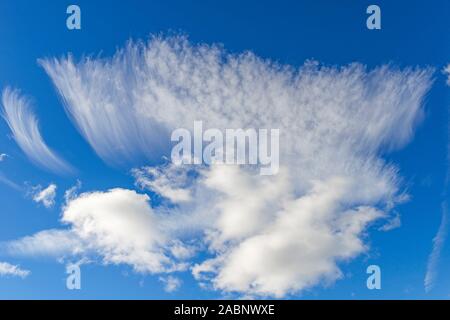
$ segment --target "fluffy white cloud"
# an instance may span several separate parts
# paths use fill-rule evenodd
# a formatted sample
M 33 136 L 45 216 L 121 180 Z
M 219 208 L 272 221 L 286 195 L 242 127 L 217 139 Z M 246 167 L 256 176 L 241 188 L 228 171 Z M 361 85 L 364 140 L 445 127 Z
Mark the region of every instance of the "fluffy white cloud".
M 53 151 L 49 148 L 43 139 L 40 132 L 37 118 L 33 112 L 31 105 L 31 101 L 27 98 L 21 95 L 19 91 L 7 87 L 3 90 L 2 99 L 2 103 L 3 107 L 2 114 L 12 133 L 13 138 L 25 154 L 36 164 L 51 171 L 60 173 L 71 172 L 72 168 Z
M 71 227 L 66 230 L 48 230 L 40 232 L 34 235 L 4 244 L 8 253 L 18 255 L 51 255 L 59 257 L 64 257 L 70 255 L 78 255 L 87 256 L 91 254 L 100 255 L 105 264 L 129 264 L 138 272 L 147 273 L 167 272 L 186 269 L 187 265 L 181 261 L 192 255 L 191 248 L 174 239 L 169 238 L 163 230 L 162 220 L 152 209 L 147 195 L 139 194 L 132 190 L 120 189 L 113 189 L 106 192 L 99 192 L 85 193 L 69 199 L 63 210 L 61 221 Z
M 0 276 L 15 276 L 23 278 L 27 277 L 30 273 L 30 271 L 22 269 L 19 266 L 10 264 L 11 263 L 4 262 L 0 262 Z
M 8 156 L 7 154 L 3 153 L 1 153 L 0 156 L 0 162 L 4 161 Z
M 202 120 L 205 128 L 271 128 L 280 130 L 280 173 L 274 176 L 259 176 L 253 167 L 216 165 L 193 168 L 166 166 L 140 168 L 133 171 L 137 185 L 157 193 L 170 202 L 151 207 L 147 196 L 123 189 L 83 194 L 69 201 L 63 213 L 63 222 L 70 224 L 71 230 L 109 263 L 126 263 L 143 272 L 165 272 L 172 270 L 176 252 L 187 258 L 196 250 L 207 248 L 214 257 L 198 263 L 192 269 L 195 277 L 219 290 L 249 295 L 281 297 L 318 284 L 322 281 L 331 282 L 342 276 L 339 265 L 368 249 L 363 238 L 370 224 L 383 217 L 403 198 L 396 168 L 383 160 L 382 155 L 407 143 L 423 113 L 422 101 L 431 84 L 431 69 L 400 69 L 384 66 L 369 70 L 359 64 L 328 68 L 312 61 L 299 68 L 284 66 L 260 58 L 249 52 L 239 55 L 226 54 L 219 46 L 192 45 L 183 37 L 151 39 L 148 43 L 130 43 L 109 59 L 86 58 L 76 63 L 72 57 L 40 61 L 62 97 L 67 113 L 97 154 L 109 163 L 137 163 L 144 158 L 150 161 L 166 155 L 171 130 L 182 127 L 191 129 L 195 120 Z M 183 245 L 185 239 L 196 239 L 199 244 L 194 250 L 170 250 Z M 169 239 L 178 239 L 175 246 Z M 195 175 L 185 174 L 194 169 Z
M 68 203 L 64 210 L 62 221 L 71 225 L 73 231 L 82 239 L 92 247 L 100 251 L 106 263 L 126 263 L 131 265 L 139 272 L 160 272 L 177 267 L 165 253 L 164 248 L 168 245 L 169 241 L 161 231 L 159 220 L 149 204 L 149 197 L 130 190 L 120 189 L 113 189 L 107 192 L 96 192 L 82 194 Z
M 43 189 L 40 185 L 34 187 L 32 193 L 33 193 L 32 197 L 34 202 L 38 203 L 42 203 L 46 208 L 50 208 L 55 204 L 55 200 L 57 187 L 55 184 L 50 184 L 49 186 Z

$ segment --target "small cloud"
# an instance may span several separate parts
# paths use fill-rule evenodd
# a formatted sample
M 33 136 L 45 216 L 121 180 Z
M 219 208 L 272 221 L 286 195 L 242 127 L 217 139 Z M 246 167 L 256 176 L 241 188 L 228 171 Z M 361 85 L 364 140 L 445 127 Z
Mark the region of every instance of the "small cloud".
M 24 278 L 28 276 L 31 272 L 27 270 L 21 269 L 19 266 L 10 264 L 11 263 L 4 262 L 0 262 L 0 277 L 7 276 L 11 276 Z
M 44 189 L 39 185 L 34 188 L 33 196 L 33 200 L 37 203 L 41 203 L 47 208 L 51 208 L 55 203 L 55 199 L 57 186 L 55 184 L 51 184 L 46 188 Z
M 77 197 L 77 193 L 81 187 L 82 185 L 81 181 L 79 180 L 77 180 L 76 184 L 67 190 L 65 191 L 64 196 L 66 203 L 76 198 Z
M 181 287 L 182 283 L 182 281 L 178 278 L 173 276 L 169 276 L 165 278 L 164 277 L 160 277 L 159 280 L 164 283 L 164 290 L 169 293 L 175 292 L 176 291 Z
M 381 226 L 378 230 L 387 232 L 400 227 L 401 225 L 401 221 L 400 214 L 396 213 L 395 215 L 388 220 L 385 224 Z
M 7 154 L 3 153 L 1 153 L 0 156 L 0 162 L 4 161 L 8 156 Z
M 446 82 L 449 87 L 450 85 L 450 62 L 443 70 L 444 74 L 446 74 L 447 78 L 447 81 Z

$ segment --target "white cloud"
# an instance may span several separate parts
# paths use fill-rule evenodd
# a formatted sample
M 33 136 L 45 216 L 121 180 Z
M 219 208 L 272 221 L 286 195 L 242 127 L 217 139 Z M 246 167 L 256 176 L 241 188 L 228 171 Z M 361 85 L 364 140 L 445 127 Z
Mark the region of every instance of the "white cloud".
M 120 189 L 113 189 L 107 192 L 97 192 L 81 194 L 78 198 L 69 201 L 63 212 L 62 221 L 71 225 L 73 231 L 83 240 L 102 254 L 105 262 L 117 264 L 124 263 L 132 265 L 138 272 L 162 272 L 175 267 L 170 259 L 164 252 L 164 247 L 169 241 L 161 231 L 158 219 L 148 202 L 149 197 L 130 190 Z
M 8 178 L 1 172 L 0 173 L 0 183 L 2 183 L 9 187 L 18 191 L 22 190 L 21 189 L 21 187 L 19 185 L 12 181 Z M 2 153 L 0 155 L 0 162 L 2 162 L 8 157 L 10 156 L 6 155 L 8 154 Z
M 334 178 L 329 181 L 317 183 L 308 194 L 285 202 L 285 206 L 272 213 L 262 206 L 255 209 L 235 206 L 232 200 L 230 212 L 222 211 L 219 221 L 231 219 L 217 229 L 220 234 L 212 236 L 214 240 L 221 239 L 222 243 L 218 250 L 221 254 L 194 267 L 193 271 L 196 278 L 200 280 L 208 279 L 204 274 L 216 274 L 212 281 L 215 288 L 231 292 L 236 291 L 255 295 L 283 297 L 286 293 L 293 293 L 316 284 L 321 280 L 332 282 L 342 276 L 336 262 L 348 260 L 367 249 L 360 237 L 368 223 L 383 216 L 382 212 L 371 207 L 363 206 L 347 209 L 343 200 L 353 187 L 350 180 L 343 178 Z M 256 214 L 246 224 L 246 219 L 250 213 Z M 231 213 L 233 208 L 239 210 L 233 218 Z M 231 241 L 231 245 L 224 242 Z M 251 193 L 248 189 L 246 195 Z M 225 204 L 230 204 L 226 199 Z M 245 228 L 240 227 L 245 223 Z
M 22 269 L 19 266 L 10 264 L 11 263 L 4 262 L 0 262 L 0 277 L 3 276 L 14 276 L 23 278 L 27 277 L 30 273 L 30 271 Z
M 448 231 L 448 211 L 447 204 L 445 201 L 442 205 L 442 216 L 440 225 L 438 231 L 436 235 L 433 239 L 433 243 L 432 250 L 429 256 L 428 260 L 426 273 L 424 281 L 425 292 L 429 292 L 433 288 L 437 274 L 437 270 L 440 257 L 447 235 Z
M 67 255 L 75 255 L 84 253 L 86 246 L 76 233 L 70 230 L 63 230 L 52 229 L 39 232 L 33 235 L 24 237 L 20 239 L 4 243 L 1 245 L 2 251 L 14 256 L 51 256 L 57 258 L 63 257 Z
M 22 191 L 22 187 L 13 181 L 12 181 L 8 178 L 1 172 L 0 173 L 0 183 L 2 183 L 11 188 L 17 191 Z
M 80 180 L 77 180 L 76 184 L 70 188 L 65 191 L 64 196 L 65 201 L 68 202 L 71 200 L 75 199 L 77 196 L 78 191 L 81 189 L 82 184 Z
M 191 200 L 190 190 L 187 188 L 189 181 L 188 172 L 185 168 L 171 164 L 169 164 L 161 168 L 149 167 L 144 167 L 140 169 L 136 169 L 132 170 L 132 173 L 135 178 L 137 186 L 141 188 L 151 190 L 165 198 L 166 198 L 175 203 L 177 203 Z
M 443 71 L 446 76 L 448 77 L 447 80 L 447 85 L 449 85 L 450 87 L 450 64 L 448 64 L 444 69 Z
M 40 132 L 37 118 L 33 112 L 31 105 L 31 101 L 27 98 L 21 95 L 19 91 L 8 87 L 3 90 L 2 99 L 2 103 L 3 107 L 2 114 L 12 133 L 14 139 L 19 146 L 29 159 L 39 166 L 58 173 L 71 172 L 72 168 L 53 151 L 49 148 L 43 139 Z
M 50 184 L 49 186 L 44 189 L 39 185 L 35 187 L 33 187 L 32 195 L 33 199 L 36 203 L 41 203 L 47 208 L 51 208 L 55 204 L 55 200 L 57 187 L 55 184 Z
M 104 192 L 97 192 L 85 193 L 69 199 L 63 210 L 61 221 L 71 227 L 67 230 L 47 230 L 3 245 L 10 254 L 21 255 L 51 255 L 59 257 L 70 255 L 80 255 L 87 256 L 91 254 L 100 255 L 105 264 L 127 264 L 133 267 L 137 272 L 146 273 L 156 273 L 167 272 L 186 269 L 187 265 L 179 261 L 191 256 L 192 248 L 185 246 L 180 242 L 169 238 L 163 231 L 164 225 L 149 204 L 149 197 L 143 194 L 139 194 L 132 190 L 121 189 L 117 188 Z
M 388 212 L 403 198 L 396 167 L 383 161 L 382 154 L 408 143 L 423 112 L 423 100 L 431 84 L 431 69 L 397 69 L 389 65 L 369 70 L 359 64 L 337 67 L 326 67 L 312 61 L 297 69 L 264 60 L 251 53 L 230 56 L 217 46 L 199 45 L 194 47 L 183 37 L 170 38 L 153 38 L 148 44 L 130 43 L 110 59 L 86 58 L 76 63 L 72 57 L 40 61 L 62 96 L 67 113 L 97 154 L 109 163 L 139 163 L 143 158 L 152 161 L 166 155 L 170 141 L 168 132 L 176 128 L 191 128 L 195 120 L 202 120 L 206 128 L 280 128 L 280 173 L 275 176 L 259 176 L 254 168 L 218 165 L 196 168 L 196 175 L 183 175 L 189 168 L 175 169 L 171 166 L 147 167 L 133 170 L 137 185 L 157 193 L 172 203 L 150 206 L 148 197 L 129 190 L 120 189 L 83 194 L 69 201 L 63 213 L 63 222 L 70 224 L 72 232 L 87 243 L 109 263 L 126 263 L 143 272 L 166 272 L 172 269 L 171 239 L 177 239 L 177 246 L 187 239 L 197 239 L 197 251 L 207 248 L 213 257 L 195 265 L 192 270 L 197 279 L 222 291 L 254 296 L 282 296 L 300 291 L 323 282 L 332 282 L 341 277 L 340 264 L 368 250 L 365 240 L 368 226 L 375 220 L 389 217 Z
M 242 127 L 261 127 L 280 128 L 291 141 L 283 145 L 292 152 L 310 153 L 313 146 L 317 144 L 329 149 L 332 143 L 339 143 L 344 135 L 355 137 L 344 145 L 353 148 L 352 152 L 362 151 L 373 152 L 383 145 L 399 145 L 407 141 L 417 120 L 422 114 L 420 103 L 430 84 L 430 70 L 397 70 L 384 66 L 368 72 L 362 65 L 354 64 L 341 68 L 323 67 L 314 62 L 308 62 L 297 71 L 259 58 L 251 53 L 239 55 L 229 55 L 222 52 L 220 48 L 206 45 L 191 46 L 185 38 L 153 38 L 148 44 L 130 43 L 110 59 L 96 59 L 88 58 L 76 63 L 72 57 L 42 60 L 41 63 L 53 81 L 63 99 L 66 110 L 78 128 L 97 153 L 108 162 L 123 161 L 140 155 L 159 159 L 160 146 L 166 146 L 170 140 L 164 134 L 175 128 L 183 127 L 192 128 L 194 120 L 203 120 L 205 126 L 217 128 Z M 300 133 L 304 136 L 296 142 L 296 138 Z
M 164 283 L 164 290 L 169 293 L 175 292 L 176 291 L 181 287 L 182 283 L 182 281 L 178 278 L 173 276 L 169 276 L 167 277 L 160 277 L 159 280 Z
M 388 221 L 379 228 L 380 231 L 390 231 L 397 228 L 401 227 L 401 219 L 400 214 L 396 212 Z

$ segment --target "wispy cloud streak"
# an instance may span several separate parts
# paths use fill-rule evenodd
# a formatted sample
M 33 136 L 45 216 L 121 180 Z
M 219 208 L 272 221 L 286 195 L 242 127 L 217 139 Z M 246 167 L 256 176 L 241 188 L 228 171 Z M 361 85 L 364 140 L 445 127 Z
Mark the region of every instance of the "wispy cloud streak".
M 424 280 L 425 292 L 430 292 L 433 288 L 438 274 L 438 270 L 439 260 L 441 256 L 442 249 L 443 249 L 448 232 L 448 204 L 447 200 L 448 194 L 448 187 L 450 180 L 450 124 L 447 124 L 447 137 L 448 141 L 447 150 L 447 172 L 445 177 L 444 190 L 444 200 L 441 205 L 442 209 L 442 213 L 441 222 L 438 230 L 435 237 L 433 239 L 433 245 L 430 254 L 428 258 L 427 269 Z M 447 77 L 447 85 L 450 86 L 450 64 L 444 68 L 443 72 Z
M 425 276 L 424 283 L 425 291 L 428 292 L 433 288 L 437 275 L 438 264 L 440 259 L 441 254 L 448 232 L 448 204 L 446 200 L 442 204 L 442 216 L 440 224 L 438 231 L 436 235 L 433 239 L 433 247 L 428 259 L 426 275 Z
M 446 198 L 448 197 L 448 189 L 450 178 L 450 124 L 447 124 L 447 137 L 448 141 L 447 150 L 447 169 L 444 186 L 444 195 L 443 193 L 444 200 L 441 205 L 442 211 L 441 221 L 437 233 L 433 239 L 432 244 L 432 250 L 429 256 L 427 266 L 424 282 L 425 291 L 428 292 L 434 287 L 438 272 L 438 265 L 441 254 L 448 232 L 449 219 L 448 214 L 448 203 Z M 444 68 L 443 72 L 447 77 L 447 85 L 450 86 L 450 64 Z
M 0 173 L 0 183 L 2 183 L 7 186 L 17 191 L 22 191 L 23 188 L 19 185 L 5 176 L 1 171 Z
M 3 90 L 2 97 L 2 104 L 3 106 L 2 115 L 11 130 L 13 138 L 22 150 L 33 163 L 52 172 L 61 173 L 69 173 L 73 171 L 72 167 L 62 159 L 52 150 L 46 144 L 40 132 L 38 121 L 32 109 L 31 101 L 17 90 L 8 87 Z

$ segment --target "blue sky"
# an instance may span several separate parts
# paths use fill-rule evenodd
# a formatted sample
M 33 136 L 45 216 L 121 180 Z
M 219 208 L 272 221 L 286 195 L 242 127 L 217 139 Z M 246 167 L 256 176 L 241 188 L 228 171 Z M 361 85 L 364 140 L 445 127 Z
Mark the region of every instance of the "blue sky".
M 84 255 L 34 253 L 29 250 L 21 254 L 2 249 L 0 260 L 30 271 L 27 277 L 0 275 L 0 298 L 89 299 L 94 298 L 183 299 L 257 296 L 265 290 L 272 296 L 287 298 L 332 299 L 381 299 L 448 298 L 450 279 L 446 271 L 450 259 L 449 242 L 445 240 L 433 269 L 435 276 L 431 289 L 426 293 L 424 283 L 434 238 L 440 227 L 448 166 L 448 123 L 449 89 L 443 69 L 450 61 L 448 14 L 450 6 L 446 1 L 435 1 L 432 6 L 424 1 L 377 1 L 382 13 L 382 30 L 367 30 L 366 25 L 368 1 L 254 1 L 198 2 L 166 1 L 76 1 L 82 12 L 82 29 L 71 31 L 65 28 L 67 1 L 3 1 L 0 5 L 0 87 L 20 88 L 20 97 L 29 96 L 43 138 L 48 146 L 75 170 L 54 170 L 36 165 L 13 138 L 7 122 L 0 121 L 0 154 L 8 155 L 0 162 L 0 240 L 5 248 L 12 242 L 45 230 L 68 230 L 78 223 L 78 213 L 73 203 L 74 218 L 61 223 L 67 204 L 63 193 L 81 181 L 78 193 L 98 191 L 98 195 L 114 187 L 149 195 L 153 206 L 166 205 L 154 190 L 137 187 L 131 169 L 144 166 L 157 166 L 165 152 L 157 149 L 151 159 L 141 157 L 125 164 L 113 165 L 114 152 L 103 156 L 99 150 L 108 149 L 99 139 L 103 137 L 94 124 L 91 139 L 87 139 L 64 110 L 64 101 L 71 93 L 78 94 L 70 77 L 68 86 L 50 76 L 48 70 L 55 70 L 55 64 L 45 68 L 37 60 L 65 57 L 70 52 L 76 62 L 89 55 L 101 72 L 114 77 L 121 60 L 108 71 L 102 68 L 101 59 L 107 60 L 130 39 L 146 41 L 152 36 L 161 35 L 161 43 L 152 44 L 162 50 L 165 39 L 181 34 L 188 37 L 189 46 L 220 44 L 227 53 L 234 54 L 250 51 L 259 57 L 299 69 L 309 58 L 336 70 L 322 70 L 324 77 L 354 62 L 362 63 L 369 70 L 385 65 L 392 74 L 371 75 L 369 71 L 347 70 L 350 75 L 356 74 L 367 92 L 369 102 L 398 118 L 394 127 L 387 125 L 387 140 L 374 148 L 377 158 L 398 168 L 393 186 L 409 194 L 409 199 L 389 210 L 387 221 L 399 213 L 402 225 L 387 232 L 379 231 L 381 222 L 370 224 L 357 236 L 367 247 L 335 263 L 342 274 L 327 281 L 305 279 L 312 284 L 283 289 L 281 296 L 277 296 L 278 288 L 242 289 L 232 276 L 217 281 L 215 290 L 207 280 L 194 279 L 190 269 L 180 272 L 140 272 L 133 261 L 116 264 L 107 261 L 101 244 L 87 254 L 91 262 L 82 264 L 82 290 L 66 289 L 66 263 L 79 261 Z M 415 106 L 424 110 L 420 123 L 411 123 L 413 133 L 402 147 L 392 151 L 387 147 L 409 129 L 407 115 L 391 109 Z M 109 99 L 123 96 L 111 94 L 116 88 L 110 84 L 98 90 L 93 72 L 84 70 L 84 94 L 90 89 L 99 91 L 83 101 L 101 105 L 102 93 Z M 219 254 L 204 249 L 208 242 L 183 234 L 180 240 L 200 247 L 187 263 L 193 266 Z M 372 264 L 380 265 L 382 272 L 382 290 L 368 290 L 366 268 Z M 57 185 L 55 204 L 46 206 L 33 200 L 34 195 L 51 184 Z M 408 67 L 428 70 L 432 84 L 426 91 L 423 77 L 405 72 Z M 174 276 L 182 284 L 175 292 L 167 292 L 162 279 Z M 367 202 L 353 200 L 359 204 L 382 207 L 384 196 Z M 352 92 L 346 75 L 339 73 L 338 79 L 343 81 L 344 95 Z M 82 98 L 67 104 L 66 111 L 84 107 Z M 303 166 L 298 172 L 320 170 L 329 164 L 324 160 L 325 165 Z M 281 139 L 280 143 L 293 144 L 303 138 L 290 135 Z M 299 183 L 295 192 L 308 195 L 309 188 Z M 124 140 L 126 149 L 134 147 L 132 138 Z M 411 92 L 402 92 L 408 81 L 413 82 Z M 314 179 L 314 175 L 299 173 L 299 179 Z M 264 64 L 262 76 L 275 70 Z M 294 271 L 290 271 L 299 283 L 304 279 Z M 342 161 L 354 161 L 352 152 L 348 157 L 343 156 Z M 358 128 L 369 124 L 349 121 Z M 309 261 L 300 261 L 298 268 L 309 265 Z M 388 88 L 371 81 L 386 81 Z M 242 63 L 250 68 L 255 65 L 240 59 Z M 425 92 L 416 99 L 413 92 Z M 375 166 L 361 172 L 370 174 Z M 218 265 L 218 274 L 227 269 Z M 370 183 L 360 186 L 372 190 Z M 221 197 L 212 199 L 222 204 Z M 156 61 L 165 57 L 156 54 Z M 207 206 L 198 200 L 198 207 Z M 254 277 L 264 277 L 262 271 Z M 313 271 L 321 267 L 311 265 Z

